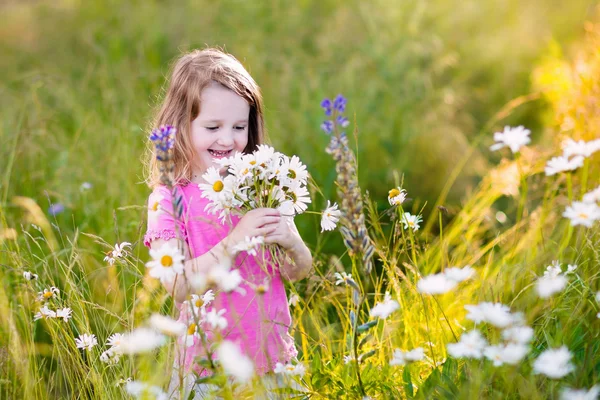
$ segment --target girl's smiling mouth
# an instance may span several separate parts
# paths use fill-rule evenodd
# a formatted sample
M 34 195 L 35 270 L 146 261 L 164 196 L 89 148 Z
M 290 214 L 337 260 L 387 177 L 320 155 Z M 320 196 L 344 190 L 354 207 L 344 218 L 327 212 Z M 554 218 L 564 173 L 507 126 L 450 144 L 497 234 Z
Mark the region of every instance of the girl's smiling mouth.
M 232 152 L 232 150 L 219 151 L 210 149 L 208 149 L 208 151 L 213 157 L 218 158 L 228 157 Z

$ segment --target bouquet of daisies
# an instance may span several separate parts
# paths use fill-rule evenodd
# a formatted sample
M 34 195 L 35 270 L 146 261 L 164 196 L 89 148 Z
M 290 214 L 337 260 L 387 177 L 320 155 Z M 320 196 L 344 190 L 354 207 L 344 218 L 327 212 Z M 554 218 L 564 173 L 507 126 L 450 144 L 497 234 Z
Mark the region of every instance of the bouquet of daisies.
M 306 167 L 297 156 L 289 157 L 266 145 L 259 145 L 257 150 L 250 154 L 237 153 L 232 156 L 217 161 L 221 168 L 210 167 L 202 177 L 207 183 L 199 184 L 203 197 L 211 200 L 205 209 L 214 214 L 218 214 L 222 223 L 229 221 L 232 214 L 241 216 L 253 209 L 264 207 L 275 208 L 279 210 L 283 216 L 291 217 L 304 212 L 311 201 L 307 188 L 308 174 Z M 225 169 L 225 177 L 220 173 Z

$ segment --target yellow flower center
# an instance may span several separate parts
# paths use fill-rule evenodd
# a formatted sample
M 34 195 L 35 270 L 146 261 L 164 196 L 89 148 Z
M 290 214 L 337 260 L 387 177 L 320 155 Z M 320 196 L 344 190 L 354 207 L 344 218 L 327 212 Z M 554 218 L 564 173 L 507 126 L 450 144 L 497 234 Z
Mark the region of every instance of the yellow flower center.
M 254 165 L 257 163 L 255 162 L 257 161 L 253 160 L 249 162 L 250 165 Z
M 224 186 L 223 182 L 221 181 L 216 181 L 213 185 L 213 189 L 215 192 L 219 192 L 223 190 Z
M 200 307 L 204 305 L 204 301 L 200 298 L 196 300 L 195 305 L 195 306 L 199 308 Z
M 399 195 L 400 193 L 400 191 L 396 188 L 395 188 L 391 190 L 390 189 L 388 197 L 391 198 L 393 198 Z
M 47 291 L 43 293 L 43 298 L 48 299 L 52 297 L 53 295 L 53 293 L 49 291 Z
M 196 331 L 197 325 L 194 323 L 193 323 L 188 327 L 187 334 L 189 335 L 193 335 Z
M 408 221 L 408 225 L 411 227 L 414 227 L 415 225 L 413 221 Z
M 259 285 L 256 290 L 256 292 L 260 295 L 264 294 L 266 293 L 267 289 L 265 285 Z
M 249 172 L 249 171 L 247 168 L 242 171 L 242 175 L 248 174 Z
M 589 218 L 587 214 L 585 213 L 580 213 L 579 216 L 581 219 L 587 219 Z
M 293 179 L 295 179 L 297 175 L 295 171 L 290 169 L 288 172 L 288 176 Z
M 295 367 L 291 365 L 287 366 L 286 365 L 286 370 L 289 371 L 294 371 L 295 369 Z
M 150 208 L 153 211 L 158 211 L 159 206 L 159 202 L 154 202 Z
M 164 267 L 170 267 L 173 265 L 173 261 L 172 257 L 168 255 L 164 255 L 161 259 L 161 265 Z

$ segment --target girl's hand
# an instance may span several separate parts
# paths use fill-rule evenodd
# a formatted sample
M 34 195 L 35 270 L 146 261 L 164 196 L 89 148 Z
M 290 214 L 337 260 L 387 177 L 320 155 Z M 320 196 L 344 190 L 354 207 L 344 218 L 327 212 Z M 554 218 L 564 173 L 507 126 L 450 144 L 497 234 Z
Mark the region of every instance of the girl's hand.
M 231 245 L 235 245 L 243 241 L 247 235 L 247 237 L 266 237 L 276 231 L 282 218 L 278 210 L 271 208 L 258 208 L 248 212 L 244 215 L 228 237 Z
M 294 248 L 300 243 L 303 243 L 295 225 L 292 217 L 284 217 L 286 216 L 280 218 L 279 222 L 276 225 L 276 229 L 266 235 L 264 242 L 268 244 L 277 243 L 287 250 Z

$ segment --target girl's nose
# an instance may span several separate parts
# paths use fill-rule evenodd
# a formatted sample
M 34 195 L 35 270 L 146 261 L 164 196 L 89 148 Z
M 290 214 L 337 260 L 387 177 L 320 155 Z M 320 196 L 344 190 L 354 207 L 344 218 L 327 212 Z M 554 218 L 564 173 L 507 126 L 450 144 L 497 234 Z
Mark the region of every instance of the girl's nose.
M 222 131 L 222 135 L 220 135 L 218 142 L 220 145 L 224 146 L 228 146 L 232 145 L 234 141 L 233 130 L 228 129 Z

